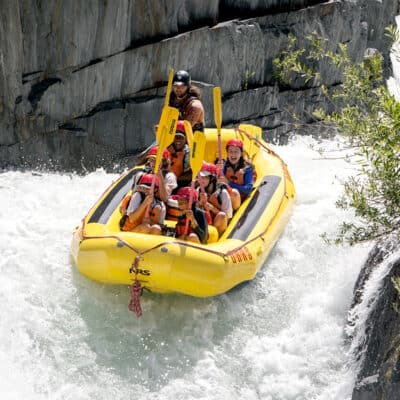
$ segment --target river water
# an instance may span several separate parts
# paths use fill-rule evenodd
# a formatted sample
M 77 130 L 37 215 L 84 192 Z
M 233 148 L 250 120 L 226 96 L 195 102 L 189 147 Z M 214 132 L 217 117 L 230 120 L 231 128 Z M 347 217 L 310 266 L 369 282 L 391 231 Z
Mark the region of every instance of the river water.
M 286 146 L 277 146 L 276 150 L 287 162 L 297 188 L 297 204 L 286 230 L 254 281 L 216 298 L 197 299 L 179 295 L 160 295 L 145 293 L 142 301 L 143 317 L 138 319 L 128 311 L 129 291 L 125 286 L 108 286 L 87 280 L 78 274 L 68 253 L 72 231 L 98 197 L 117 175 L 100 170 L 86 175 L 21 172 L 0 173 L 0 263 L 2 276 L 0 282 L 0 392 L 2 400 L 77 399 L 183 399 L 345 400 L 350 398 L 356 372 L 345 331 L 347 314 L 352 298 L 352 290 L 360 268 L 369 250 L 367 246 L 335 247 L 326 245 L 319 236 L 324 232 L 334 234 L 340 220 L 351 216 L 335 208 L 335 201 L 341 192 L 341 182 L 351 171 L 350 166 L 336 150 L 336 141 L 317 142 L 309 138 L 296 138 Z M 319 147 L 331 150 L 325 158 L 317 151 Z

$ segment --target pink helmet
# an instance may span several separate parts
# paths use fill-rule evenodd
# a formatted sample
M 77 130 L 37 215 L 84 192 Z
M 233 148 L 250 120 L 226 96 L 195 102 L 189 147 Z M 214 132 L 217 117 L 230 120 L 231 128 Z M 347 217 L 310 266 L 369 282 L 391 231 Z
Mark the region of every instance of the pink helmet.
M 243 149 L 243 142 L 239 139 L 230 139 L 226 144 L 226 148 L 227 150 L 229 146 L 234 146 L 240 148 L 242 151 Z
M 158 151 L 158 145 L 151 147 L 149 151 L 147 152 L 146 157 L 147 158 L 151 156 L 156 156 Z M 165 158 L 170 158 L 170 154 L 168 150 L 166 148 L 163 152 L 162 157 Z
M 140 177 L 138 184 L 141 185 L 151 186 L 154 174 L 145 174 Z M 155 187 L 158 187 L 159 185 L 159 180 L 157 176 L 155 176 Z
M 178 120 L 177 122 L 176 133 L 181 133 L 185 134 L 185 130 L 184 121 L 182 120 Z
M 198 199 L 198 191 L 189 187 L 181 187 L 183 188 L 179 188 L 176 194 L 171 197 L 175 200 L 180 199 L 184 199 L 189 200 L 190 198 L 191 192 L 192 194 L 192 198 L 193 202 L 196 202 Z
M 211 163 L 210 163 L 203 161 L 201 169 L 199 174 L 202 176 L 217 175 L 217 166 Z

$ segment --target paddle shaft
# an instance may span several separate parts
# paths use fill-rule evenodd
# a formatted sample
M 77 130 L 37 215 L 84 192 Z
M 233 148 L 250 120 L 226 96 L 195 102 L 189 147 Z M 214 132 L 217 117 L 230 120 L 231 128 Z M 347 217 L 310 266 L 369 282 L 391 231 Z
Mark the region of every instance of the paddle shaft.
M 214 117 L 217 129 L 218 141 L 218 153 L 219 161 L 222 160 L 222 140 L 221 135 L 222 115 L 222 111 L 221 92 L 221 88 L 219 87 L 214 87 L 213 91 L 214 109 Z

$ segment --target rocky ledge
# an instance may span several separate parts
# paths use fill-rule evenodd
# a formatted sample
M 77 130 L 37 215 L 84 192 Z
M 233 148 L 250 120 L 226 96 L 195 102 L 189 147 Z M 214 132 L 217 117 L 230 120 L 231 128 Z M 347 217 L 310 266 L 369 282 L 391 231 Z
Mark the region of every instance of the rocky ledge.
M 152 127 L 160 115 L 169 69 L 187 69 L 203 91 L 207 126 L 213 126 L 212 86 L 221 86 L 223 97 L 223 125 L 230 126 L 242 122 L 260 124 L 267 140 L 285 141 L 294 131 L 292 115 L 296 114 L 307 126 L 304 130 L 307 134 L 313 130 L 313 120 L 309 111 L 317 106 L 325 107 L 318 87 L 302 86 L 281 87 L 275 82 L 272 70 L 272 60 L 286 48 L 289 33 L 295 35 L 302 46 L 307 35 L 315 31 L 327 36 L 333 49 L 340 43 L 346 43 L 353 60 L 359 60 L 369 46 L 387 53 L 387 44 L 384 39 L 384 29 L 400 11 L 398 0 L 377 1 L 253 0 L 205 0 L 201 2 L 157 0 L 83 2 L 55 0 L 50 2 L 35 0 L 3 1 L 0 22 L 0 168 L 47 165 L 54 169 L 83 170 L 109 165 L 133 154 L 153 141 Z M 338 77 L 327 68 L 323 75 L 328 86 L 338 84 Z
M 398 400 L 400 396 L 400 250 L 400 237 L 392 237 L 383 243 L 377 244 L 370 253 L 356 283 L 355 290 L 354 302 L 350 312 L 350 318 L 348 330 L 351 334 L 353 350 L 359 370 L 355 386 L 353 391 L 352 400 Z

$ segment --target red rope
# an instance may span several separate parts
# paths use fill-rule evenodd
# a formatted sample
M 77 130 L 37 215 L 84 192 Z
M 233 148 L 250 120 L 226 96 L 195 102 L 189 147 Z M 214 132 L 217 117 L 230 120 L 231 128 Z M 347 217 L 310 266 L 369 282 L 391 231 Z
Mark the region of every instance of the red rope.
M 142 293 L 142 288 L 140 283 L 138 279 L 138 267 L 139 261 L 140 255 L 136 256 L 133 262 L 131 267 L 131 271 L 135 273 L 135 276 L 134 281 L 130 288 L 130 292 L 131 298 L 130 302 L 128 306 L 129 310 L 135 313 L 137 317 L 141 317 L 142 315 L 142 310 L 140 302 L 140 298 Z

